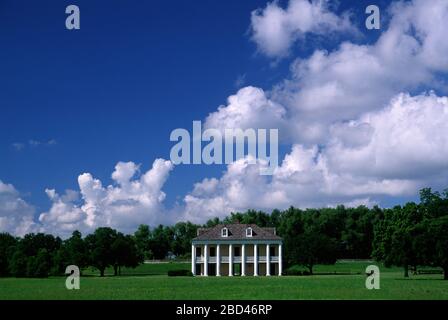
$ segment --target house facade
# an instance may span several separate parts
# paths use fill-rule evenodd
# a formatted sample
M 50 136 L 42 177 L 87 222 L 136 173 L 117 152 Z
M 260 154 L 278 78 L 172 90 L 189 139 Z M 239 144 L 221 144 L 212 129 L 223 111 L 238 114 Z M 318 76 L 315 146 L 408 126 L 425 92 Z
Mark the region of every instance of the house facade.
M 245 276 L 261 276 L 282 275 L 282 238 L 277 235 L 275 228 L 262 228 L 252 224 L 220 224 L 210 228 L 202 228 L 198 229 L 197 237 L 192 240 L 192 261 L 191 270 L 194 276 L 232 276 L 236 275 Z

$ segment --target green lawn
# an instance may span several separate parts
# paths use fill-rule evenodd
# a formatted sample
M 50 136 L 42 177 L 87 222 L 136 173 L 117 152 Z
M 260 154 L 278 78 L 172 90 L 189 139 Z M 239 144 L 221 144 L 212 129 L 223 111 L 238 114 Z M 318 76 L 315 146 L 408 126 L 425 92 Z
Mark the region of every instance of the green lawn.
M 101 278 L 89 270 L 85 271 L 81 281 L 81 290 L 66 290 L 64 277 L 55 277 L 47 279 L 24 279 L 6 278 L 0 279 L 0 299 L 448 299 L 448 281 L 441 280 L 443 275 L 420 275 L 412 276 L 408 279 L 403 278 L 402 270 L 398 268 L 389 269 L 381 268 L 381 290 L 366 290 L 365 285 L 365 277 L 363 273 L 368 262 L 340 262 L 333 266 L 317 266 L 316 273 L 352 273 L 348 275 L 320 275 L 295 277 L 291 276 L 273 277 L 231 277 L 210 277 L 206 278 L 196 277 L 166 277 L 166 271 L 170 269 L 188 269 L 190 265 L 186 263 L 156 264 L 143 265 L 133 270 L 124 269 L 122 276 L 117 277 L 109 276 Z

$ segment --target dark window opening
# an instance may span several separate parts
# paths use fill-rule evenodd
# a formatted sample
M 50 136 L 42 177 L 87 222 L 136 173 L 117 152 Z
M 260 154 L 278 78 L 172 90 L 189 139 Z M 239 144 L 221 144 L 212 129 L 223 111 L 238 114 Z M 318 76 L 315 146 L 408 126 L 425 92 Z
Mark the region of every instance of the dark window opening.
M 234 250 L 234 255 L 236 256 L 240 256 L 240 248 L 239 247 L 235 247 Z

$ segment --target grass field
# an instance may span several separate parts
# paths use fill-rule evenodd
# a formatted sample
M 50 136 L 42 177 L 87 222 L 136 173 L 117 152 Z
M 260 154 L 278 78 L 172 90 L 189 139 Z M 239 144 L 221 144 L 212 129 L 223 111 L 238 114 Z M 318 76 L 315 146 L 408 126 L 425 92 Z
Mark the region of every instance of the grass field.
M 442 280 L 442 275 L 415 275 L 405 279 L 400 268 L 381 268 L 381 290 L 366 290 L 364 270 L 369 263 L 363 262 L 339 262 L 332 266 L 317 266 L 315 273 L 326 273 L 309 276 L 255 277 L 210 277 L 206 278 L 196 277 L 166 277 L 167 270 L 180 269 L 189 269 L 190 265 L 185 263 L 146 264 L 134 269 L 124 269 L 121 276 L 115 277 L 110 275 L 103 278 L 98 277 L 96 272 L 87 269 L 81 278 L 81 290 L 66 290 L 64 277 L 54 277 L 47 279 L 30 279 L 0 278 L 0 299 L 140 299 L 285 299 L 448 299 L 448 281 Z M 344 274 L 330 274 L 335 272 Z M 110 269 L 107 274 L 112 274 Z

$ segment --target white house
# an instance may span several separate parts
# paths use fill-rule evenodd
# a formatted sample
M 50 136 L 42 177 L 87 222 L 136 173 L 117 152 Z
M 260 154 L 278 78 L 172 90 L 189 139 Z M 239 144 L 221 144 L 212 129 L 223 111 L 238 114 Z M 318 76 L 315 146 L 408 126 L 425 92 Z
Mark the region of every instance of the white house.
M 252 224 L 220 224 L 210 228 L 202 228 L 198 229 L 197 237 L 192 240 L 192 272 L 194 275 L 211 276 L 232 276 L 236 275 L 247 276 L 261 276 L 282 275 L 282 238 L 276 235 L 275 228 L 262 228 Z

